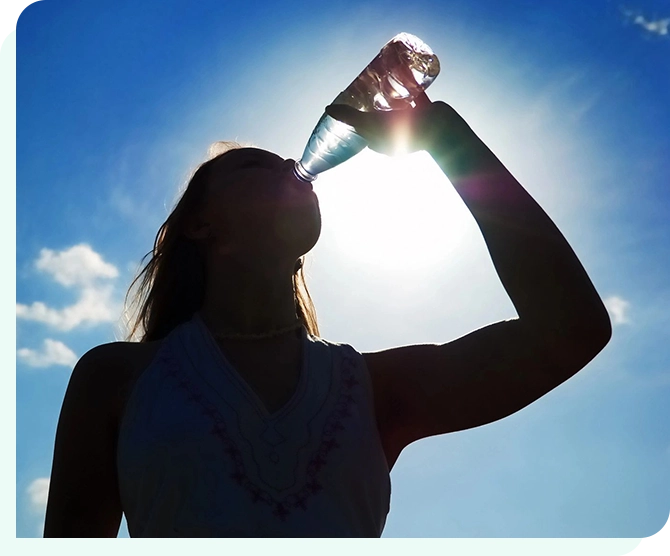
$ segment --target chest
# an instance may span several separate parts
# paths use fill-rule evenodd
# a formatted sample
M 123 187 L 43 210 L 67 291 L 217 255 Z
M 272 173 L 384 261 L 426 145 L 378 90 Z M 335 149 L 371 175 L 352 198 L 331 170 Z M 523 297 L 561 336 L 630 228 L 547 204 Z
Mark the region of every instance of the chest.
M 290 401 L 297 389 L 301 373 L 303 360 L 301 345 L 295 345 L 276 350 L 258 350 L 236 349 L 224 346 L 220 346 L 226 358 L 240 377 L 259 399 L 269 414 L 275 413 Z
M 119 442 L 119 488 L 132 511 L 128 518 L 137 531 L 144 523 L 176 528 L 182 536 L 254 536 L 253 527 L 264 526 L 265 536 L 275 532 L 283 536 L 315 534 L 315 527 L 349 519 L 354 529 L 374 518 L 370 530 L 379 532 L 388 508 L 389 479 L 370 413 L 371 397 L 362 373 L 365 369 L 319 345 L 309 346 L 306 357 L 308 373 L 301 374 L 300 357 L 295 353 L 273 358 L 236 355 L 229 349 L 226 358 L 239 377 L 215 364 L 215 352 L 206 357 L 200 345 L 187 352 L 175 341 L 174 350 L 166 350 L 164 363 L 157 364 L 140 384 Z M 289 410 L 278 417 L 263 416 L 241 382 L 242 377 L 271 410 L 282 404 L 280 390 L 290 393 L 299 377 L 299 393 Z M 341 524 L 322 534 L 363 535 Z M 182 510 L 187 507 L 199 509 L 196 516 Z M 276 522 L 278 529 L 268 529 Z

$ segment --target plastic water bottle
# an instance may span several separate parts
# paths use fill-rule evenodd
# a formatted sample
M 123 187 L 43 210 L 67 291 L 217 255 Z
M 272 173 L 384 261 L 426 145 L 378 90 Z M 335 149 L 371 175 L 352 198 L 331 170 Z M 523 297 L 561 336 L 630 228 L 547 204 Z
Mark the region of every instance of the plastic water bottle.
M 433 82 L 440 70 L 439 60 L 430 47 L 417 37 L 407 33 L 400 33 L 385 44 L 379 53 L 351 84 L 334 99 L 333 104 L 345 104 L 361 111 L 381 110 L 385 111 L 406 108 L 412 105 L 413 100 Z M 321 173 L 349 159 L 366 147 L 367 143 L 360 135 L 356 134 L 353 127 L 332 118 L 324 112 L 313 131 L 301 158 L 295 165 L 294 170 L 297 177 L 305 181 L 312 181 Z

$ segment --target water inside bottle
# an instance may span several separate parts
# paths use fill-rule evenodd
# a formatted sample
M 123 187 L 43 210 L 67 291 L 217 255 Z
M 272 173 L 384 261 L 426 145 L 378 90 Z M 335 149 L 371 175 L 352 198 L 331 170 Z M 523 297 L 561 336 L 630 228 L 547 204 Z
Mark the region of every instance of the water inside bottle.
M 432 83 L 440 71 L 439 60 L 428 46 L 415 36 L 401 32 L 385 45 L 377 56 L 349 86 L 336 97 L 333 104 L 345 104 L 362 111 L 403 109 L 409 107 L 414 99 Z M 324 113 L 319 121 L 310 138 L 300 161 L 296 162 L 294 171 L 297 177 L 306 181 L 313 181 L 318 174 L 331 168 L 347 160 L 365 148 L 367 144 L 363 138 L 354 132 L 354 128 L 336 120 Z
M 318 174 L 335 166 L 347 160 L 364 149 L 367 145 L 366 141 L 354 131 L 353 127 L 332 118 L 324 113 L 315 128 L 310 138 L 300 161 L 296 162 L 295 169 L 297 177 L 306 181 L 313 181 Z
M 350 105 L 359 110 L 368 111 L 375 109 L 384 111 L 407 108 L 415 97 L 422 93 L 434 80 L 440 69 L 438 59 L 423 42 L 419 44 L 410 35 L 400 34 L 387 44 L 351 85 L 336 100 Z

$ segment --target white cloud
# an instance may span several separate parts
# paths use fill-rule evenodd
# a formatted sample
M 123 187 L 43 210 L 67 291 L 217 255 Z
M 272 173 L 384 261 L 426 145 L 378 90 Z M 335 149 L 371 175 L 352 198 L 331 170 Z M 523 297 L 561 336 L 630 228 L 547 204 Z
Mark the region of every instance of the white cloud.
M 36 513 L 44 513 L 46 510 L 48 495 L 50 480 L 51 479 L 47 477 L 35 479 L 28 487 L 27 492 L 32 510 Z
M 119 275 L 118 269 L 113 265 L 104 261 L 102 257 L 85 244 L 80 244 L 63 251 L 57 252 L 47 249 L 41 249 L 39 258 L 35 262 L 36 268 L 51 275 L 55 281 L 64 286 L 79 289 L 79 299 L 72 305 L 60 309 L 52 308 L 41 302 L 34 302 L 29 305 L 17 303 L 16 312 L 18 318 L 40 322 L 62 331 L 68 331 L 80 325 L 95 325 L 100 323 L 117 321 L 122 308 L 120 303 L 113 299 L 114 289 L 111 284 L 100 283 L 100 280 L 116 279 Z
M 39 257 L 35 263 L 36 268 L 52 275 L 57 282 L 67 287 L 78 285 L 89 285 L 99 278 L 109 279 L 118 277 L 119 273 L 115 266 L 105 262 L 88 244 L 80 244 L 60 252 L 55 252 L 49 249 L 41 249 Z
M 113 286 L 98 286 L 83 288 L 79 299 L 75 304 L 61 309 L 54 309 L 41 302 L 35 302 L 30 305 L 16 304 L 17 317 L 43 323 L 62 331 L 68 331 L 81 325 L 94 325 L 107 322 L 116 322 L 121 312 L 121 304 L 113 300 Z
M 623 9 L 624 13 L 633 23 L 642 27 L 651 33 L 661 36 L 669 36 L 670 18 L 659 19 L 655 20 L 645 18 L 643 15 L 629 10 Z
M 647 31 L 661 35 L 665 36 L 668 35 L 668 28 L 670 24 L 670 18 L 655 21 L 647 20 L 642 16 L 637 16 L 633 21 L 637 24 L 643 26 Z
M 20 360 L 26 364 L 33 367 L 48 367 L 53 365 L 64 366 L 73 368 L 77 361 L 77 357 L 73 351 L 61 342 L 50 339 L 45 339 L 41 351 L 24 348 L 18 350 L 17 355 Z
M 604 300 L 604 303 L 611 316 L 614 325 L 629 323 L 628 314 L 628 310 L 630 303 L 622 298 L 617 296 L 610 296 Z

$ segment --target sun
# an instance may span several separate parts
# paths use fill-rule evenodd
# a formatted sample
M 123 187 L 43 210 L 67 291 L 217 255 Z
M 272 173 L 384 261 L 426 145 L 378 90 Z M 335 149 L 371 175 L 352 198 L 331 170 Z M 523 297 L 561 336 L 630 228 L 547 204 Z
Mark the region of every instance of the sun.
M 428 153 L 422 152 L 388 157 L 366 149 L 354 158 L 323 174 L 314 182 L 314 188 L 319 198 L 323 223 L 323 234 L 344 256 L 388 273 L 412 275 L 444 264 L 463 248 L 463 230 L 472 225 L 472 217 L 444 174 Z

